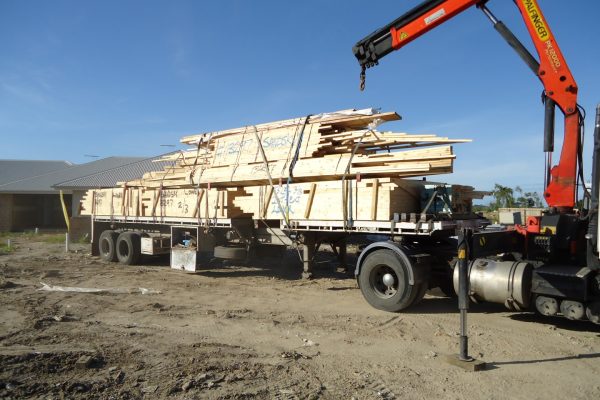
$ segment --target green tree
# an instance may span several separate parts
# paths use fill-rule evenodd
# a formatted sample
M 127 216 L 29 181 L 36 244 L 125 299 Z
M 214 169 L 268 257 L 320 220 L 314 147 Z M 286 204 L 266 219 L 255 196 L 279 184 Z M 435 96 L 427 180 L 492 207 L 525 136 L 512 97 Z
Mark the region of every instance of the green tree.
M 534 207 L 539 208 L 543 207 L 543 203 L 541 199 L 539 194 L 536 192 L 525 192 L 524 195 L 528 202 L 528 207 Z
M 518 195 L 515 199 L 515 206 L 520 207 L 529 207 L 527 208 L 535 207 L 539 208 L 543 206 L 542 200 L 537 192 L 524 192 L 519 186 L 515 186 L 514 192 Z
M 494 189 L 492 193 L 494 200 L 490 205 L 491 210 L 496 210 L 499 208 L 507 208 L 514 207 L 515 205 L 514 193 L 512 188 L 498 184 L 495 184 Z
M 527 208 L 536 207 L 538 208 L 543 207 L 543 203 L 538 192 L 524 192 L 520 186 L 517 186 L 513 189 L 509 187 L 498 184 L 495 184 L 492 194 L 494 199 L 490 204 L 490 210 L 496 210 L 499 208 L 523 207 Z

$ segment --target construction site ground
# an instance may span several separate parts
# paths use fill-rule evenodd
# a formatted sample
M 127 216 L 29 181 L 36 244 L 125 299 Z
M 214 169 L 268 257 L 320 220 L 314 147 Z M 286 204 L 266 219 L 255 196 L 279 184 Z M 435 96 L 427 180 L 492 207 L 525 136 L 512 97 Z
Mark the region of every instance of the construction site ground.
M 468 372 L 446 362 L 445 357 L 458 351 L 458 320 L 456 301 L 433 291 L 428 293 L 422 303 L 407 313 L 393 314 L 375 310 L 364 301 L 353 277 L 336 269 L 333 254 L 320 254 L 313 281 L 300 280 L 300 262 L 292 249 L 282 258 L 256 261 L 246 265 L 212 262 L 193 274 L 170 270 L 167 259 L 145 260 L 142 266 L 126 266 L 106 263 L 90 255 L 89 244 L 73 244 L 71 253 L 64 252 L 64 244 L 35 236 L 12 239 L 14 250 L 0 256 L 0 398 L 87 399 L 171 398 L 176 399 L 465 399 L 600 398 L 600 326 L 556 318 L 543 318 L 530 313 L 511 313 L 499 305 L 473 305 L 469 315 L 470 353 L 489 365 L 484 372 Z M 40 290 L 44 285 L 107 289 L 102 293 L 83 293 Z

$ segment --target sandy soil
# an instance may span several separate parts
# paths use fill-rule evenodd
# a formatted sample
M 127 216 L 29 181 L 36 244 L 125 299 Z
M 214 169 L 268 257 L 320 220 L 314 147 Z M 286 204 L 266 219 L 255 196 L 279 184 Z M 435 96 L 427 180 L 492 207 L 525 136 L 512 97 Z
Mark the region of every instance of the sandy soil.
M 104 263 L 88 255 L 89 247 L 80 244 L 73 253 L 65 254 L 61 244 L 20 242 L 14 254 L 0 256 L 0 398 L 86 398 L 119 399 L 158 398 L 189 399 L 199 398 L 332 399 L 465 399 L 600 398 L 600 327 L 586 322 L 539 318 L 531 314 L 514 314 L 494 305 L 474 305 L 469 316 L 471 354 L 489 364 L 484 372 L 467 372 L 447 363 L 444 356 L 458 352 L 458 320 L 455 301 L 430 293 L 411 313 L 391 314 L 372 309 L 363 299 L 353 278 L 336 271 L 334 263 L 320 263 L 316 272 L 317 280 L 299 281 L 300 266 L 292 251 L 283 259 L 245 266 L 212 264 L 194 275 L 171 270 L 157 259 L 144 266 L 128 267 Z M 52 285 L 116 289 L 116 293 L 80 293 L 41 291 L 42 282 Z M 153 289 L 161 292 L 141 294 L 139 288 Z

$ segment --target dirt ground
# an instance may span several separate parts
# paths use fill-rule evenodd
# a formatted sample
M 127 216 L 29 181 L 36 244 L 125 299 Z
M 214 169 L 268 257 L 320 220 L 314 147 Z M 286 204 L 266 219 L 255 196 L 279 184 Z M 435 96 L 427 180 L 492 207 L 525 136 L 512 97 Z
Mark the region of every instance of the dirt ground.
M 323 256 L 312 281 L 299 280 L 300 266 L 292 251 L 284 258 L 242 266 L 212 263 L 193 275 L 169 269 L 165 260 L 151 260 L 142 266 L 128 267 L 103 262 L 89 255 L 89 245 L 76 245 L 73 252 L 66 254 L 62 244 L 16 240 L 17 250 L 0 258 L 0 398 L 203 399 L 465 399 L 600 398 L 600 326 L 560 319 L 544 319 L 531 314 L 513 314 L 496 305 L 474 305 L 469 315 L 470 353 L 489 364 L 484 372 L 467 372 L 445 362 L 445 356 L 458 351 L 458 320 L 455 301 L 431 292 L 411 313 L 393 314 L 374 310 L 364 301 L 353 277 L 337 272 L 331 257 Z M 102 293 L 77 293 L 39 290 L 46 285 L 110 289 Z

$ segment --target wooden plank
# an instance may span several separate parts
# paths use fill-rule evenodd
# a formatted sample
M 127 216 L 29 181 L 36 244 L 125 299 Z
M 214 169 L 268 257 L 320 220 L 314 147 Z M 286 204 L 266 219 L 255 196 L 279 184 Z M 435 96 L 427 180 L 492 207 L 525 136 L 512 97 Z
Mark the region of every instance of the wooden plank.
M 304 218 L 307 219 L 309 218 L 312 207 L 313 202 L 317 186 L 316 183 L 311 183 L 311 186 L 309 194 L 307 203 L 304 214 Z
M 209 216 L 209 198 L 210 190 L 207 189 L 205 197 L 205 217 L 208 222 Z
M 161 195 L 162 189 L 162 185 L 159 190 L 155 193 L 154 194 L 154 201 L 152 206 L 151 215 L 152 216 L 154 217 L 155 216 L 156 208 L 159 202 Z
M 273 187 L 269 185 L 268 187 L 267 185 L 267 191 L 265 195 L 265 199 L 262 205 L 261 217 L 264 219 L 266 216 L 268 209 L 273 193 Z
M 193 211 L 192 214 L 193 217 L 200 217 L 199 215 L 200 207 L 204 193 L 205 189 L 199 189 L 198 194 L 197 200 Z
M 377 209 L 378 195 L 379 185 L 379 181 L 377 178 L 373 180 L 372 192 L 371 201 L 371 220 L 376 220 L 377 218 Z
M 220 213 L 221 217 L 225 217 L 225 199 L 226 191 L 225 191 L 221 190 L 223 191 L 219 191 L 220 196 L 219 203 Z

